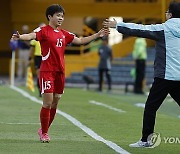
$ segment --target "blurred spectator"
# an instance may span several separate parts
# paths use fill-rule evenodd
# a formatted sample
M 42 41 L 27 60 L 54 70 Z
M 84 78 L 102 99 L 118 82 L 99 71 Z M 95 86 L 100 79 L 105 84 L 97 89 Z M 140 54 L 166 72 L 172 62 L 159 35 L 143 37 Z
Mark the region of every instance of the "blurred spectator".
M 29 55 L 30 43 L 31 42 L 27 41 L 18 40 L 18 64 L 17 77 L 17 81 L 23 81 L 26 75 L 28 62 Z M 28 25 L 23 25 L 22 28 L 22 33 L 25 34 L 29 33 L 29 29 Z
M 141 94 L 145 93 L 143 91 L 143 83 L 145 80 L 144 81 L 145 75 L 145 71 L 147 55 L 146 48 L 147 46 L 145 38 L 137 38 L 135 41 L 133 53 L 133 57 L 135 61 L 135 78 L 134 89 L 134 93 Z
M 102 44 L 99 49 L 99 53 L 98 51 L 100 57 L 99 66 L 98 65 L 99 75 L 99 86 L 98 90 L 101 91 L 102 91 L 103 77 L 104 71 L 106 74 L 106 76 L 108 84 L 108 90 L 111 90 L 111 63 L 113 58 L 112 55 L 112 50 L 108 44 L 108 39 L 107 37 L 103 37 L 102 40 L 103 40 Z
M 89 43 L 90 48 L 89 49 L 90 52 L 98 52 L 99 49 L 102 44 L 102 39 L 97 39 Z

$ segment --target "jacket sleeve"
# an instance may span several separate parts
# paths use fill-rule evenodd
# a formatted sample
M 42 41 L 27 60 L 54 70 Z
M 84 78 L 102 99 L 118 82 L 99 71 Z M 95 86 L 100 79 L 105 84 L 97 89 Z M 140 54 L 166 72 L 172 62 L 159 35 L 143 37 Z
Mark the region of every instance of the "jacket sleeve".
M 148 25 L 136 24 L 132 23 L 128 23 L 120 22 L 121 23 L 117 23 L 116 28 L 116 29 L 118 32 L 126 35 L 139 37 L 148 38 L 153 40 L 157 40 L 161 39 L 163 34 L 164 34 L 163 24 Z

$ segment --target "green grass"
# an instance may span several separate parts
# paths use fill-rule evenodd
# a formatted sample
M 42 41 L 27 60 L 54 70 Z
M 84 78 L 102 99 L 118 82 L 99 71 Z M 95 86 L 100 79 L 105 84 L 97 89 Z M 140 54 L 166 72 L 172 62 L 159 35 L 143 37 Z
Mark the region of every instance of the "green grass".
M 0 86 L 0 131 L 0 153 L 34 153 L 49 153 L 54 154 L 58 153 L 67 154 L 114 154 L 116 152 L 101 142 L 95 140 L 89 136 L 79 128 L 75 126 L 65 118 L 59 115 L 57 115 L 49 132 L 52 141 L 48 144 L 43 144 L 38 141 L 37 130 L 39 127 L 39 112 L 41 105 L 33 102 L 6 86 Z M 98 93 L 94 91 L 86 91 L 82 89 L 72 88 L 66 88 L 59 105 L 59 109 L 69 114 L 94 131 L 106 140 L 110 140 L 129 152 L 134 154 L 157 153 L 170 154 L 168 153 L 177 154 L 180 150 L 180 144 L 165 144 L 163 140 L 160 145 L 153 149 L 143 149 L 129 148 L 128 145 L 140 139 L 141 133 L 143 109 L 135 106 L 134 103 L 144 103 L 147 96 L 129 94 L 125 95 L 121 93 L 117 94 Z M 166 101 L 158 112 L 157 115 L 155 131 L 161 133 L 162 138 L 165 137 L 179 137 L 180 123 L 180 119 L 176 117 L 180 114 L 180 107 L 174 102 L 170 103 Z M 89 103 L 89 100 L 94 100 L 126 111 L 126 113 L 119 113 L 101 106 L 94 105 Z M 25 124 L 17 125 L 19 124 L 10 125 L 4 123 L 33 123 L 31 124 Z M 29 93 L 37 97 L 38 93 Z M 26 90 L 23 86 L 22 89 Z

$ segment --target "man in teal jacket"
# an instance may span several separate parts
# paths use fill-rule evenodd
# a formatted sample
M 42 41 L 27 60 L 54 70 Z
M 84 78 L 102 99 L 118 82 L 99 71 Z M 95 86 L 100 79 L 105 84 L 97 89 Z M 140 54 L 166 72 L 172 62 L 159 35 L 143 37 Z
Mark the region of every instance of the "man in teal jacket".
M 167 21 L 165 23 L 152 25 L 144 25 L 140 24 L 128 23 L 121 22 L 117 23 L 116 20 L 112 21 L 107 19 L 103 22 L 104 28 L 115 28 L 119 32 L 127 35 L 148 38 L 156 41 L 156 52 L 154 64 L 154 81 L 151 88 L 150 92 L 145 105 L 143 121 L 142 138 L 138 142 L 128 145 L 131 147 L 154 147 L 154 143 L 152 143 L 152 138 L 150 138 L 154 131 L 154 127 L 155 123 L 156 113 L 159 108 L 168 94 L 172 95 L 171 96 L 177 103 L 180 107 L 180 2 L 171 2 L 168 10 L 166 13 L 166 17 Z

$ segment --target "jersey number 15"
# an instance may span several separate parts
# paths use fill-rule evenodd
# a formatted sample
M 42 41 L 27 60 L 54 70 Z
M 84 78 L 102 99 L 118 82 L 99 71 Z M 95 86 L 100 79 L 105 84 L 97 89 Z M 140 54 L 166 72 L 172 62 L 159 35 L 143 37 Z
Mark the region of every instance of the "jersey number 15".
M 63 41 L 62 43 L 63 39 L 57 39 L 57 42 L 56 46 L 58 47 L 62 47 L 63 43 Z

